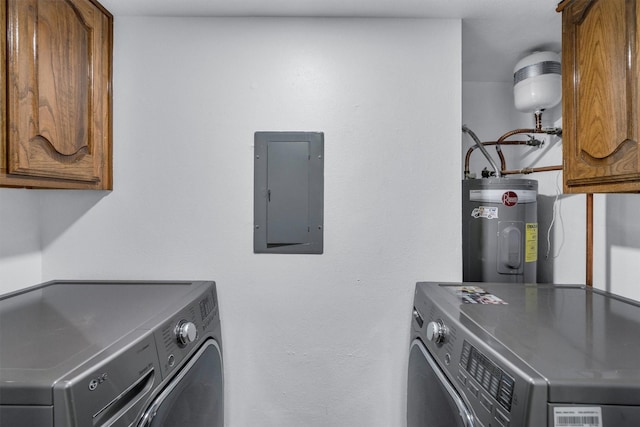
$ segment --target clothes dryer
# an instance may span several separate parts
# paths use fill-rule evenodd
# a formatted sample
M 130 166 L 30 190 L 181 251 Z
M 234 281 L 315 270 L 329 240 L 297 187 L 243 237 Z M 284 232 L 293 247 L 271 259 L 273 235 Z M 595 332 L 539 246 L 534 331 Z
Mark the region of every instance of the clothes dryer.
M 218 304 L 215 283 L 202 281 L 140 282 L 53 281 L 0 297 L 0 425 L 15 427 L 170 427 L 179 426 L 202 427 L 222 427 L 224 420 L 222 345 Z
M 636 427 L 640 419 L 640 339 L 640 303 L 584 286 L 544 285 L 524 285 L 500 283 L 422 283 L 416 284 L 414 300 L 408 375 L 407 426 L 415 427 Z

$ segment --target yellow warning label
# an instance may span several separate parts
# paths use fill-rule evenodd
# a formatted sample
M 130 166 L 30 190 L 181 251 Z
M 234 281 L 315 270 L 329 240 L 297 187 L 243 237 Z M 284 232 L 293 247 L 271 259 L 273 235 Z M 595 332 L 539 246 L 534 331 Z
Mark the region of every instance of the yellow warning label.
M 525 262 L 533 262 L 537 261 L 538 249 L 538 223 L 526 223 L 526 231 L 525 254 Z

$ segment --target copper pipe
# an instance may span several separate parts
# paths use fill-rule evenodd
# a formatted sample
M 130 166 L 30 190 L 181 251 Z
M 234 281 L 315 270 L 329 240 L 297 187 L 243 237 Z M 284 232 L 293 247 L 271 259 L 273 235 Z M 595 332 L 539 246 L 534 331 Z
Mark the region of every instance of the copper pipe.
M 506 170 L 506 161 L 501 149 L 501 144 L 506 145 L 512 145 L 506 139 L 514 135 L 521 134 L 547 134 L 560 136 L 563 131 L 559 128 L 542 128 L 542 111 L 537 111 L 535 114 L 535 128 L 531 129 L 527 128 L 516 129 L 508 132 L 501 136 L 498 140 L 494 142 L 480 143 L 476 140 L 476 145 L 468 150 L 465 158 L 464 173 L 465 179 L 469 174 L 469 166 L 471 153 L 476 146 L 482 150 L 486 157 L 487 157 L 483 146 L 488 145 L 495 145 L 501 162 L 500 173 Z M 519 141 L 514 141 L 516 145 L 521 145 Z
M 593 287 L 593 236 L 593 194 L 588 192 L 586 199 L 586 269 L 586 277 L 585 282 L 586 286 Z
M 464 168 L 465 176 L 469 173 L 470 162 L 470 158 L 473 151 L 479 146 L 475 145 L 469 148 L 465 156 Z M 503 141 L 501 145 L 529 145 L 528 141 L 516 140 L 510 141 Z M 501 169 L 504 170 L 506 169 L 506 161 L 503 154 L 501 150 L 498 153 L 501 163 Z M 482 142 L 482 145 L 485 146 L 497 145 L 499 143 L 496 141 L 488 141 L 486 142 Z
M 557 165 L 555 166 L 536 167 L 532 168 L 525 168 L 517 170 L 504 170 L 500 172 L 504 175 L 527 174 L 538 172 L 557 171 L 564 169 L 562 165 Z
M 537 111 L 534 113 L 535 119 L 535 124 L 536 130 L 542 130 L 542 112 L 543 110 L 539 111 Z
M 497 145 L 499 145 L 503 143 L 505 139 L 517 134 L 540 133 L 547 133 L 546 131 L 535 129 L 526 129 L 522 128 L 524 129 L 516 129 L 508 132 L 503 135 L 496 141 Z
M 517 134 L 542 134 L 561 135 L 562 131 L 558 128 L 551 128 L 545 129 L 541 127 L 541 112 L 536 112 L 536 128 L 532 129 L 516 129 L 508 132 L 501 136 L 496 142 L 496 150 L 500 155 L 501 151 L 500 144 L 506 144 L 505 140 L 510 137 Z M 501 167 L 502 170 L 506 169 L 506 164 Z

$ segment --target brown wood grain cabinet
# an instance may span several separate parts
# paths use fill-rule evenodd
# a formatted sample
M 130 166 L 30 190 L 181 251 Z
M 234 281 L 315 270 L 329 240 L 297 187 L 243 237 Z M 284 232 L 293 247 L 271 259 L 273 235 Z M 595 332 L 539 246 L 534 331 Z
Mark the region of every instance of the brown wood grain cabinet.
M 0 141 L 0 186 L 12 187 L 98 189 L 112 190 L 112 98 L 111 94 L 112 68 L 113 16 L 98 3 L 91 0 L 1 0 L 0 24 L 3 35 L 1 43 L 2 83 L 0 87 L 1 124 Z
M 569 193 L 631 192 L 640 192 L 640 149 L 638 139 L 639 110 L 638 105 L 638 79 L 640 75 L 638 56 L 640 21 L 639 0 L 566 0 L 559 3 L 557 10 L 562 13 L 563 121 L 563 158 L 564 192 Z

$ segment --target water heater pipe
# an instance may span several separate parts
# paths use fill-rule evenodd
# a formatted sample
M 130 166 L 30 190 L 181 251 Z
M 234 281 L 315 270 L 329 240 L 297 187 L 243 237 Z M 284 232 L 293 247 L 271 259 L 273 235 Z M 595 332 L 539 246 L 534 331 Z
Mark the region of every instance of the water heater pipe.
M 481 142 L 474 132 L 469 129 L 466 125 L 462 125 L 462 131 L 469 134 L 475 142 L 478 147 L 489 162 L 494 170 L 497 177 L 501 177 L 501 172 L 497 165 L 493 159 L 489 154 L 486 149 Z
M 504 142 L 508 138 L 514 135 L 521 134 L 527 134 L 531 133 L 536 134 L 546 134 L 558 136 L 561 136 L 562 132 L 562 128 L 542 128 L 542 116 L 543 110 L 535 111 L 535 128 L 531 129 L 516 129 L 508 132 L 503 135 L 497 140 L 496 149 L 499 153 L 501 151 L 500 144 Z
M 541 144 L 539 140 L 531 139 L 526 141 L 522 140 L 516 140 L 504 141 L 500 144 L 505 145 L 519 145 L 538 146 L 538 144 Z M 479 146 L 475 145 L 469 148 L 465 156 L 464 169 L 464 174 L 465 178 L 469 177 L 470 171 L 470 160 L 472 152 Z M 499 150 L 498 154 L 500 158 L 501 166 L 501 171 L 506 170 L 506 161 L 503 153 Z M 481 142 L 484 147 L 494 145 L 498 143 L 495 141 L 489 141 L 485 142 Z
M 526 174 L 535 172 L 539 172 L 555 170 L 563 170 L 561 165 L 551 167 L 537 168 L 525 168 L 526 172 L 514 171 L 510 171 L 506 169 L 506 162 L 501 149 L 501 145 L 522 145 L 520 140 L 515 142 L 505 141 L 509 137 L 520 134 L 545 134 L 558 136 L 562 135 L 562 128 L 542 128 L 542 114 L 543 110 L 535 112 L 535 128 L 525 128 L 512 130 L 502 135 L 497 141 L 484 143 L 476 141 L 478 147 L 492 164 L 491 159 L 483 145 L 495 145 L 496 149 L 501 161 L 500 174 L 495 174 L 498 176 L 509 174 Z M 469 162 L 471 153 L 475 147 L 472 147 L 467 153 L 465 159 L 464 172 L 465 178 L 468 178 L 469 172 Z M 463 131 L 471 132 L 464 124 Z M 474 140 L 478 139 L 475 136 Z
M 500 172 L 504 175 L 525 174 L 529 174 L 537 172 L 560 171 L 563 169 L 562 165 L 554 165 L 556 166 L 533 167 L 529 167 L 521 169 L 515 170 L 503 170 Z

